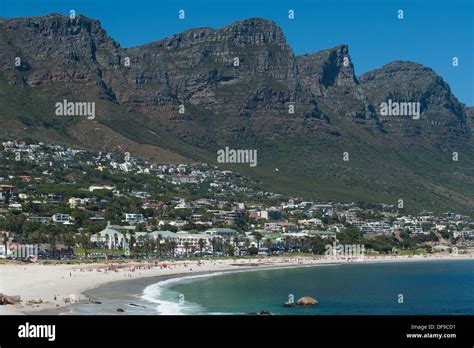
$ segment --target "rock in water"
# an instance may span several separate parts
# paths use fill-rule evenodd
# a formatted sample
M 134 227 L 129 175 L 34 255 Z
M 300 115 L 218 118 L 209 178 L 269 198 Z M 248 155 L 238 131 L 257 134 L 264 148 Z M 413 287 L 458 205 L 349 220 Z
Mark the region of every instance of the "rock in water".
M 9 304 L 14 305 L 20 302 L 21 302 L 20 296 L 9 296 L 2 294 L 1 293 L 0 300 L 0 304 L 7 305 Z
M 305 296 L 297 300 L 297 305 L 302 306 L 310 306 L 319 305 L 319 302 L 313 298 L 308 296 Z
M 295 303 L 293 302 L 289 302 L 289 301 L 285 303 L 284 306 L 285 307 L 295 307 Z

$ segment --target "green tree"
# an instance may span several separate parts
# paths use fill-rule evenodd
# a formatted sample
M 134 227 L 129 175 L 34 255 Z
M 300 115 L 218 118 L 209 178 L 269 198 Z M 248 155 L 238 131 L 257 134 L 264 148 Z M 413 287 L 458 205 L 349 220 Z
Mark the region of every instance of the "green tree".
M 84 255 L 86 258 L 88 255 L 88 249 L 90 246 L 90 236 L 84 232 L 81 232 L 80 234 L 76 236 L 76 241 L 81 248 L 83 249 Z
M 247 252 L 248 254 L 248 251 L 251 245 L 251 243 L 249 239 L 247 239 L 244 241 L 244 245 L 245 249 Z
M 239 256 L 241 255 L 241 251 L 239 247 L 239 243 L 240 241 L 238 236 L 237 236 L 233 238 L 234 247 L 237 248 L 238 248 Z
M 185 250 L 186 257 L 188 257 L 188 253 L 189 247 L 190 245 L 188 241 L 185 241 L 183 244 L 183 246 Z
M 231 244 L 227 239 L 224 243 L 224 248 L 226 252 L 229 256 L 233 257 L 235 253 L 235 248 L 233 244 Z
M 202 258 L 203 254 L 203 250 L 206 244 L 206 241 L 204 239 L 201 238 L 198 240 L 198 244 L 200 252 L 200 255 Z
M 345 228 L 342 232 L 338 233 L 337 234 L 337 238 L 340 244 L 359 244 L 362 242 L 363 236 L 361 232 L 358 228 L 353 226 L 350 226 Z
M 219 242 L 218 238 L 214 237 L 211 239 L 212 251 L 214 257 L 216 252 L 218 250 Z
M 161 234 L 158 234 L 156 241 L 156 251 L 157 249 L 158 258 L 161 258 L 162 254 L 163 244 L 162 246 L 162 241 L 163 239 Z
M 2 242 L 4 246 L 5 250 L 5 256 L 7 256 L 8 245 L 9 237 L 7 233 L 6 232 L 2 232 L 1 236 L 2 238 Z
M 254 232 L 253 234 L 257 242 L 257 249 L 260 249 L 260 242 L 262 239 L 262 234 L 258 232 Z

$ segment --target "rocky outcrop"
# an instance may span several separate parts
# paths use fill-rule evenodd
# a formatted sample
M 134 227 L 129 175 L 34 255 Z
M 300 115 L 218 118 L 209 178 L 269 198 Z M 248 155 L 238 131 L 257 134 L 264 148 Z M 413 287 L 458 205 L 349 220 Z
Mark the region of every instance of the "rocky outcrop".
M 356 78 L 348 47 L 344 45 L 311 54 L 295 57 L 281 30 L 274 22 L 259 18 L 241 20 L 219 29 L 205 28 L 193 29 L 146 45 L 125 49 L 109 37 L 98 21 L 81 16 L 71 19 L 66 16 L 52 14 L 46 16 L 0 20 L 0 73 L 12 84 L 28 86 L 44 85 L 59 82 L 81 82 L 91 86 L 128 110 L 144 112 L 178 136 L 189 131 L 183 121 L 190 121 L 197 135 L 202 121 L 212 123 L 211 115 L 219 115 L 222 136 L 244 128 L 257 133 L 278 131 L 289 128 L 295 131 L 320 127 L 320 123 L 298 121 L 298 118 L 323 118 L 330 122 L 332 118 L 342 117 L 353 121 L 372 124 L 375 129 L 380 126 L 383 131 L 409 137 L 420 133 L 432 139 L 448 139 L 452 141 L 470 136 L 467 116 L 463 107 L 452 94 L 447 84 L 430 69 L 411 62 L 394 62 Z M 379 115 L 380 104 L 389 99 L 421 103 L 422 113 L 421 121 L 416 124 L 409 120 Z M 268 126 L 269 116 L 275 127 L 263 127 L 262 123 Z M 183 114 L 178 113 L 180 104 L 186 107 Z M 22 61 L 17 67 L 14 63 L 18 56 Z M 288 111 L 294 107 L 294 115 Z M 328 132 L 337 134 L 333 128 Z
M 297 305 L 302 306 L 312 306 L 319 305 L 319 302 L 313 298 L 309 296 L 304 296 L 297 300 Z
M 102 61 L 119 49 L 119 45 L 107 35 L 98 21 L 81 16 L 72 19 L 55 13 L 41 17 L 35 17 L 17 18 L 0 21 L 0 67 L 3 74 L 14 83 L 31 86 L 42 85 L 59 81 L 80 81 L 97 85 L 101 78 Z M 20 58 L 19 66 L 15 65 L 15 58 Z
M 467 123 L 471 130 L 472 133 L 474 130 L 474 107 L 465 107 L 464 111 L 465 111 L 467 118 Z
M 13 305 L 17 304 L 21 302 L 21 300 L 20 296 L 10 296 L 0 293 L 0 305 Z
M 354 88 L 358 83 L 354 73 L 354 68 L 349 53 L 348 46 L 342 45 L 337 47 L 318 52 L 307 54 L 297 57 L 298 71 L 301 79 L 314 95 L 321 97 L 326 95 L 329 88 L 334 86 Z
M 234 115 L 249 117 L 264 113 L 267 114 L 288 116 L 288 107 L 290 103 L 298 103 L 305 114 L 316 113 L 312 95 L 302 90 L 298 80 L 295 58 L 281 30 L 271 21 L 260 19 L 247 19 L 216 30 L 207 28 L 190 30 L 150 44 L 133 48 L 122 52 L 131 59 L 132 65 L 123 74 L 124 83 L 110 74 L 106 76 L 117 95 L 120 103 L 147 112 L 176 112 L 176 106 L 182 103 L 189 104 L 211 111 L 215 114 Z
M 359 85 L 359 83 L 354 73 L 354 67 L 349 54 L 349 50 L 347 45 L 343 45 L 333 48 L 318 52 L 297 57 L 299 79 L 303 82 L 304 86 L 310 90 L 312 94 L 316 96 L 319 104 L 321 104 L 327 114 L 347 117 L 353 120 L 372 118 L 373 114 L 365 94 Z
M 387 132 L 408 137 L 421 136 L 435 144 L 442 142 L 446 144 L 459 142 L 470 137 L 470 133 L 467 123 L 467 117 L 463 106 L 452 93 L 446 82 L 431 69 L 412 62 L 396 61 L 386 65 L 379 69 L 367 73 L 359 77 L 360 83 L 384 128 Z M 420 116 L 418 121 L 409 116 L 381 115 L 381 104 L 390 101 L 400 103 L 420 103 Z
M 301 56 L 295 56 L 280 28 L 272 21 L 259 18 L 242 20 L 218 29 L 208 28 L 193 29 L 144 45 L 125 49 L 106 34 L 99 21 L 80 16 L 74 18 L 53 14 L 40 17 L 0 19 L 0 90 L 5 92 L 0 111 L 8 116 L 1 119 L 0 136 L 28 136 L 101 150 L 106 147 L 140 153 L 142 157 L 163 159 L 163 154 L 178 160 L 212 161 L 216 150 L 228 145 L 253 147 L 259 150 L 259 179 L 267 181 L 280 180 L 278 188 L 323 199 L 357 200 L 363 197 L 392 201 L 408 195 L 421 206 L 428 202 L 432 208 L 453 201 L 459 207 L 474 207 L 472 196 L 472 169 L 470 165 L 473 124 L 472 109 L 461 104 L 451 92 L 448 84 L 432 70 L 416 63 L 396 61 L 356 78 L 348 47 L 344 45 Z M 97 102 L 96 118 L 92 122 L 55 116 L 54 104 L 62 99 Z M 383 115 L 380 104 L 390 101 L 420 103 L 421 117 Z M 451 151 L 462 151 L 464 160 L 458 163 L 459 174 L 454 181 L 449 173 L 453 169 L 445 161 Z M 349 150 L 356 161 L 340 163 L 341 153 Z M 440 154 L 440 149 L 445 152 L 432 162 L 433 153 Z M 427 179 L 425 171 L 436 174 Z

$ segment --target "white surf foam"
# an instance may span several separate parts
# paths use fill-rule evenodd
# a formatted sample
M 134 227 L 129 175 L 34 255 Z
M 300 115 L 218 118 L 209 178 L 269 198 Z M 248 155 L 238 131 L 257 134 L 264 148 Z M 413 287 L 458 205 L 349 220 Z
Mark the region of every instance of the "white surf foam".
M 179 302 L 179 293 L 169 288 L 177 283 L 189 283 L 201 278 L 207 278 L 224 274 L 224 272 L 217 272 L 215 273 L 168 279 L 148 286 L 144 290 L 141 299 L 156 304 L 156 313 L 162 315 L 174 315 L 197 314 L 204 314 L 205 312 L 204 308 L 197 304 L 187 301 Z

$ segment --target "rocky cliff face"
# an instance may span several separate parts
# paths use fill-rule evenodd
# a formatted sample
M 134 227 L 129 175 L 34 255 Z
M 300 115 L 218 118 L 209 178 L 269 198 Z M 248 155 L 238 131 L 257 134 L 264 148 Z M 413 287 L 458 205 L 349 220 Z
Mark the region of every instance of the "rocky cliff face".
M 474 132 L 474 107 L 465 107 L 464 111 L 465 111 L 467 118 L 467 123 L 471 130 L 471 133 Z
M 73 20 L 68 17 L 53 14 L 42 17 L 10 19 L 0 21 L 0 60 L 2 74 L 13 83 L 31 86 L 40 85 L 58 81 L 82 81 L 88 83 L 95 83 L 102 78 L 101 66 L 100 62 L 104 56 L 112 53 L 119 49 L 119 45 L 110 38 L 102 28 L 99 22 L 80 16 Z M 21 59 L 20 66 L 15 66 L 15 60 L 16 56 Z
M 53 14 L 41 17 L 0 19 L 0 120 L 11 133 L 20 136 L 38 135 L 99 148 L 111 142 L 118 146 L 141 150 L 147 146 L 147 156 L 157 145 L 165 148 L 167 157 L 171 152 L 199 159 L 212 159 L 216 149 L 226 146 L 251 146 L 259 150 L 259 161 L 264 168 L 262 178 L 268 181 L 270 170 L 280 167 L 278 187 L 298 187 L 299 192 L 327 192 L 327 198 L 348 197 L 349 192 L 357 192 L 350 198 L 356 200 L 365 195 L 382 202 L 389 186 L 398 196 L 413 195 L 414 200 L 430 201 L 432 205 L 449 201 L 474 208 L 472 196 L 472 151 L 473 111 L 458 101 L 444 81 L 431 69 L 411 62 L 394 62 L 356 78 L 348 47 L 344 45 L 318 52 L 296 57 L 281 30 L 274 22 L 258 18 L 239 21 L 219 29 L 205 28 L 193 29 L 146 45 L 125 49 L 108 36 L 98 21 L 80 16 L 72 20 L 68 17 Z M 54 102 L 65 98 L 97 102 L 97 118 L 92 122 L 54 118 Z M 381 112 L 381 104 L 391 102 L 419 103 L 421 110 L 419 119 L 404 115 L 387 115 Z M 451 163 L 444 163 L 446 152 L 462 149 L 465 162 L 459 163 L 456 181 L 450 177 Z M 341 163 L 341 153 L 350 150 L 355 161 Z M 440 174 L 427 179 L 424 171 L 429 165 L 428 172 Z M 439 153 L 438 162 L 429 159 Z M 421 196 L 413 187 L 423 188 Z M 15 66 L 17 56 L 22 62 Z M 277 179 L 271 171 L 272 182 Z
M 342 116 L 354 121 L 358 121 L 373 117 L 373 113 L 366 96 L 354 74 L 354 67 L 349 54 L 348 46 L 343 45 L 333 48 L 318 52 L 297 57 L 299 77 L 303 84 L 308 87 L 312 94 L 316 96 L 318 101 L 323 107 L 328 114 Z
M 249 122 L 261 132 L 266 128 L 260 123 L 269 123 L 269 116 L 278 130 L 282 124 L 291 124 L 294 129 L 319 129 L 321 122 L 300 120 L 310 118 L 330 120 L 334 117 L 362 123 L 383 131 L 408 137 L 418 134 L 428 135 L 432 140 L 449 138 L 453 142 L 459 137 L 469 138 L 470 133 L 464 108 L 451 93 L 447 84 L 430 69 L 414 63 L 394 62 L 356 79 L 348 48 L 344 45 L 311 54 L 295 57 L 281 30 L 274 22 L 257 18 L 239 21 L 219 29 L 203 28 L 190 30 L 153 43 L 128 49 L 121 48 L 103 29 L 98 21 L 81 16 L 75 19 L 54 14 L 41 17 L 0 20 L 1 73 L 10 83 L 28 86 L 43 85 L 55 82 L 81 82 L 101 89 L 110 95 L 116 102 L 129 110 L 139 111 L 168 124 L 169 128 L 179 133 L 185 125 L 177 124 L 184 120 L 195 120 L 198 115 L 216 115 L 229 121 L 220 123 L 231 130 L 240 129 Z M 416 123 L 408 118 L 385 117 L 379 113 L 380 104 L 386 100 L 421 102 L 422 114 L 421 121 Z M 21 57 L 21 66 L 13 66 L 15 57 Z M 184 115 L 179 113 L 179 105 L 185 105 Z M 293 115 L 288 111 L 294 107 Z
M 470 136 L 470 131 L 467 125 L 467 118 L 463 106 L 451 92 L 446 82 L 431 69 L 415 63 L 396 61 L 376 70 L 362 75 L 359 79 L 362 87 L 383 125 L 384 129 L 390 133 L 403 135 L 407 137 L 419 136 L 436 144 L 447 143 L 455 144 L 461 139 L 467 140 Z M 420 103 L 420 119 L 416 121 L 410 116 L 381 115 L 381 103 L 390 101 L 397 102 Z
M 303 124 L 302 118 L 320 118 L 321 114 L 315 97 L 299 77 L 296 59 L 281 30 L 275 23 L 262 19 L 251 19 L 239 21 L 220 29 L 203 28 L 190 30 L 153 43 L 124 50 L 107 35 L 98 21 L 79 16 L 75 19 L 55 14 L 43 17 L 8 19 L 0 22 L 0 57 L 3 63 L 1 68 L 2 74 L 10 83 L 27 86 L 47 85 L 56 82 L 80 82 L 98 88 L 128 110 L 143 112 L 151 118 L 151 122 L 159 122 L 167 129 L 181 137 L 190 131 L 189 124 L 203 135 L 206 129 L 195 120 L 217 115 L 221 118 L 220 127 L 223 135 L 247 128 L 256 132 L 279 131 L 283 123 L 294 124 L 295 130 L 305 126 L 316 127 L 309 120 Z M 21 57 L 21 66 L 16 68 L 13 64 L 15 57 Z M 179 112 L 180 104 L 185 106 L 184 113 Z M 246 126 L 250 117 L 254 126 Z M 265 127 L 271 117 L 271 128 Z M 186 134 L 186 140 L 193 140 Z
M 272 112 L 275 116 L 288 114 L 288 104 L 299 102 L 304 111 L 310 113 L 314 111 L 310 94 L 302 91 L 298 81 L 295 58 L 280 29 L 271 21 L 256 19 L 251 19 L 237 22 L 218 30 L 208 28 L 191 30 L 154 43 L 122 51 L 121 56 L 129 56 L 132 63 L 128 70 L 122 69 L 122 76 L 118 79 L 113 71 L 106 75 L 117 94 L 119 101 L 123 104 L 138 108 L 143 111 L 159 111 L 164 109 L 155 107 L 160 103 L 175 107 L 180 104 L 190 104 L 222 114 L 249 116 Z

